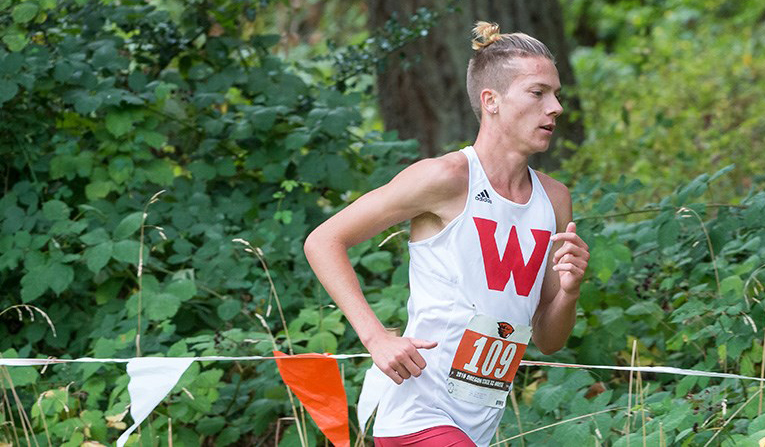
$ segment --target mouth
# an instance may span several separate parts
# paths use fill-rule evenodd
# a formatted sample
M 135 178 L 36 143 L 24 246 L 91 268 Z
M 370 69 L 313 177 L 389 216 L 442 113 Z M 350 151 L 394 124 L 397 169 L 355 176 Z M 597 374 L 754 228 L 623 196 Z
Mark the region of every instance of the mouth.
M 551 133 L 553 132 L 556 126 L 554 125 L 556 124 L 547 124 L 539 127 Z

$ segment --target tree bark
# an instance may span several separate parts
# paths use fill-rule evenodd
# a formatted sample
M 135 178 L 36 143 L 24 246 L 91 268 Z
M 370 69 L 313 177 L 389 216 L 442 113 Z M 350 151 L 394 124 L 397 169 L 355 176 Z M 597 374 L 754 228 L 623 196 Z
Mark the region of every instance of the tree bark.
M 470 107 L 465 84 L 467 64 L 472 54 L 471 43 L 471 30 L 477 20 L 497 22 L 504 33 L 520 31 L 532 35 L 546 44 L 555 56 L 564 92 L 564 116 L 559 119 L 555 137 L 549 150 L 532 158 L 532 166 L 548 170 L 556 169 L 570 151 L 561 143 L 564 139 L 579 145 L 585 134 L 578 113 L 571 113 L 580 110 L 578 98 L 565 92 L 576 84 L 569 58 L 569 53 L 564 31 L 562 11 L 557 0 L 536 0 L 532 5 L 526 0 L 466 0 L 459 3 L 459 9 L 456 13 L 445 14 L 426 37 L 408 45 L 387 61 L 387 68 L 377 76 L 378 96 L 382 117 L 387 129 L 399 131 L 399 138 L 414 138 L 420 142 L 422 157 L 432 157 L 472 142 L 478 130 L 478 122 Z M 444 2 L 435 0 L 369 0 L 369 30 L 380 28 L 395 12 L 402 21 L 420 7 L 438 10 L 444 7 Z

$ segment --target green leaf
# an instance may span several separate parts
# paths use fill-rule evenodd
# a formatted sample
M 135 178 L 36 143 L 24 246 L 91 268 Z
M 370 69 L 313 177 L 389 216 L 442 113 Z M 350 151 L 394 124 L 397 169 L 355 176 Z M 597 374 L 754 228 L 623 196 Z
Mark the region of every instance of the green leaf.
M 97 228 L 97 229 L 87 233 L 80 236 L 80 240 L 84 243 L 88 245 L 96 245 L 110 240 L 108 234 L 104 228 Z
M 138 69 L 131 72 L 128 78 L 128 84 L 130 88 L 134 91 L 139 92 L 143 90 L 148 82 L 148 77 Z
M 221 377 L 223 376 L 224 371 L 220 369 L 212 369 L 203 372 L 196 377 L 194 381 L 194 388 L 217 388 L 220 384 Z
M 144 141 L 148 145 L 153 148 L 158 149 L 164 146 L 168 138 L 163 134 L 158 132 L 143 130 L 144 129 L 137 131 L 137 141 Z
M 649 315 L 651 314 L 659 316 L 663 316 L 663 309 L 659 305 L 652 301 L 641 301 L 629 307 L 625 312 L 628 315 Z
M 204 435 L 212 435 L 218 433 L 225 425 L 226 421 L 223 417 L 219 416 L 213 417 L 204 417 L 197 423 L 196 428 L 198 432 Z
M 553 439 L 559 440 L 562 446 L 581 446 L 588 445 L 591 437 L 590 428 L 590 421 L 585 420 L 584 422 L 579 421 L 577 422 L 562 424 L 556 427 L 553 433 Z
M 717 172 L 711 175 L 708 180 L 708 184 L 712 182 L 718 178 L 726 174 L 734 169 L 736 165 L 734 164 L 730 164 L 717 171 Z
M 742 295 L 743 291 L 744 281 L 737 275 L 732 275 L 725 278 L 721 281 L 720 287 L 720 291 L 722 295 L 729 295 L 733 297 L 737 297 Z
M 241 434 L 240 428 L 235 426 L 228 426 L 216 437 L 215 441 L 215 445 L 223 447 L 231 444 L 235 442 L 240 438 Z
M 113 243 L 110 241 L 106 241 L 85 250 L 84 257 L 86 260 L 87 267 L 94 273 L 98 273 L 108 262 L 112 255 L 113 251 Z
M 612 192 L 604 195 L 601 199 L 597 206 L 597 212 L 601 214 L 605 214 L 613 209 L 616 203 L 618 197 L 618 193 Z
M 327 331 L 321 331 L 310 338 L 307 347 L 310 352 L 326 353 L 324 352 L 332 353 L 336 353 L 338 344 L 335 336 L 331 333 Z
M 114 231 L 114 239 L 119 240 L 127 238 L 139 230 L 142 224 L 143 212 L 134 212 L 125 217 L 117 226 Z
M 68 219 L 70 214 L 70 210 L 68 206 L 63 202 L 58 200 L 52 200 L 43 204 L 42 212 L 46 219 L 53 221 L 63 220 Z
M 171 185 L 174 179 L 173 167 L 168 159 L 154 159 L 144 166 L 143 169 L 146 175 L 147 180 L 158 185 L 165 186 Z
M 566 376 L 566 378 L 562 385 L 564 389 L 569 390 L 575 391 L 587 386 L 591 385 L 595 381 L 587 370 L 575 370 Z
M 747 433 L 751 435 L 758 431 L 765 430 L 765 414 L 764 414 L 757 417 L 750 422 L 747 431 Z
M 6 102 L 15 97 L 18 92 L 18 85 L 14 82 L 10 80 L 0 79 L 0 104 Z
M 131 113 L 122 111 L 112 111 L 107 114 L 105 121 L 106 127 L 109 132 L 116 137 L 120 137 L 130 132 L 133 128 L 134 121 Z
M 173 317 L 177 312 L 181 303 L 180 299 L 174 295 L 166 293 L 159 294 L 145 294 L 143 298 L 143 304 L 146 316 L 151 320 L 156 321 L 164 320 Z
M 111 179 L 118 184 L 122 184 L 131 178 L 134 172 L 134 163 L 131 157 L 123 156 L 117 156 L 111 158 L 109 161 L 108 169 Z
M 13 243 L 16 247 L 21 248 L 28 248 L 30 245 L 32 240 L 31 235 L 28 231 L 22 231 L 15 232 L 13 239 Z M 5 250 L 10 249 L 10 243 L 8 246 L 1 248 Z
M 4 218 L 2 225 L 2 232 L 6 234 L 13 233 L 21 229 L 24 225 L 26 217 L 24 210 L 14 205 L 13 205 L 5 209 Z
M 219 159 L 216 163 L 216 170 L 219 176 L 226 177 L 230 177 L 236 174 L 236 167 L 233 159 L 228 157 Z
M 273 125 L 275 121 L 277 116 L 277 112 L 278 108 L 274 107 L 267 107 L 265 108 L 261 108 L 251 114 L 250 119 L 254 126 L 256 130 L 260 130 L 262 131 L 270 129 Z
M 95 343 L 93 348 L 94 350 L 94 355 L 97 357 L 110 357 L 115 354 L 117 349 L 115 341 L 110 339 L 103 338 L 99 338 Z
M 373 273 L 382 273 L 392 269 L 392 254 L 387 251 L 377 251 L 363 256 L 360 261 L 362 265 Z
M 74 278 L 74 271 L 72 267 L 68 265 L 59 263 L 53 263 L 47 267 L 46 273 L 47 277 L 47 281 L 50 287 L 57 295 L 67 289 L 67 288 Z
M 169 284 L 165 290 L 166 292 L 174 295 L 180 299 L 180 300 L 185 301 L 192 298 L 196 295 L 197 291 L 194 281 L 186 279 L 180 279 L 173 282 Z
M 93 201 L 106 197 L 112 189 L 114 185 L 114 183 L 110 181 L 93 181 L 87 185 L 85 190 L 87 199 Z
M 300 436 L 297 430 L 297 426 L 292 423 L 284 432 L 283 437 L 279 441 L 278 447 L 294 447 L 302 445 L 301 443 Z M 316 447 L 316 436 L 310 424 L 307 428 L 307 447 Z
M 0 54 L 0 74 L 11 75 L 16 75 L 21 69 L 24 63 L 25 59 L 23 55 L 19 53 L 7 53 L 4 58 Z
M 57 62 L 54 68 L 54 79 L 59 82 L 63 83 L 68 81 L 72 76 L 74 74 L 75 70 L 74 66 L 70 63 L 64 60 Z
M 131 240 L 123 240 L 114 244 L 114 247 L 112 257 L 119 261 L 132 264 L 137 265 L 139 261 L 140 246 L 139 242 Z
M 251 123 L 247 121 L 242 121 L 234 125 L 233 129 L 230 135 L 230 139 L 245 139 L 251 137 L 253 134 L 253 127 Z
M 671 218 L 663 223 L 659 228 L 658 233 L 658 241 L 661 246 L 665 248 L 675 244 L 678 240 L 680 229 L 680 225 L 677 219 Z
M 24 2 L 14 7 L 12 13 L 12 17 L 14 22 L 23 24 L 29 22 L 34 19 L 37 14 L 39 10 L 38 5 L 34 2 Z
M 29 303 L 42 295 L 47 290 L 48 285 L 45 266 L 39 266 L 32 269 L 21 278 L 21 298 L 24 303 Z
M 2 41 L 7 45 L 10 50 L 14 52 L 18 52 L 22 50 L 27 44 L 28 40 L 26 34 L 21 30 L 14 30 L 12 29 L 3 36 Z
M 297 131 L 299 132 L 294 132 L 287 136 L 284 141 L 285 147 L 288 151 L 296 150 L 302 147 L 307 144 L 310 139 L 310 134 L 304 131 Z
M 534 394 L 533 398 L 543 410 L 549 412 L 557 408 L 563 400 L 565 394 L 563 393 L 560 385 L 547 385 L 539 388 Z
M 94 68 L 99 69 L 106 69 L 114 71 L 122 68 L 123 62 L 119 56 L 113 40 L 106 40 L 95 43 L 100 45 L 93 53 L 93 55 L 90 61 Z
M 39 374 L 36 367 L 10 367 L 6 369 L 7 373 L 10 377 L 13 387 L 19 388 L 36 383 L 40 375 Z M 2 358 L 8 359 L 11 358 L 19 358 L 18 354 L 13 348 L 2 352 Z M 12 387 L 7 380 L 3 380 L 2 382 L 5 389 L 9 389 Z
M 680 426 L 685 419 L 691 415 L 692 409 L 689 404 L 684 402 L 679 404 L 675 401 L 676 404 L 670 407 L 669 413 L 661 419 L 665 430 L 668 432 Z
M 102 100 L 100 96 L 95 96 L 91 95 L 87 92 L 83 92 L 85 93 L 80 95 L 75 99 L 74 104 L 75 110 L 82 115 L 86 115 L 91 113 L 98 109 L 102 105 Z
M 217 308 L 217 313 L 220 318 L 225 321 L 229 321 L 235 317 L 240 313 L 241 309 L 241 304 L 238 300 L 234 299 L 225 299 Z

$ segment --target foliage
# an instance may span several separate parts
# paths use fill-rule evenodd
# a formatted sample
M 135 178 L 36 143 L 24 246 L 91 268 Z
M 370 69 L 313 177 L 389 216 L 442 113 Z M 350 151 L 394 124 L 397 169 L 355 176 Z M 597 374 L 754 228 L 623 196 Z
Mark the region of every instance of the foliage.
M 268 354 L 272 347 L 255 314 L 266 316 L 280 348 L 286 351 L 284 328 L 268 313 L 274 299 L 261 264 L 231 240 L 241 237 L 265 252 L 269 268 L 292 326 L 296 351 L 350 349 L 355 342 L 313 277 L 301 252 L 306 232 L 361 192 L 385 182 L 399 169 L 399 160 L 415 157 L 417 145 L 382 134 L 358 135 L 358 94 L 344 94 L 315 83 L 269 52 L 279 37 L 259 34 L 244 38 L 238 31 L 263 11 L 240 2 L 195 2 L 191 8 L 176 10 L 171 3 L 69 1 L 65 2 L 3 2 L 3 34 L 0 127 L 5 192 L 0 202 L 0 280 L 3 286 L 2 307 L 29 302 L 44 310 L 55 324 L 55 338 L 43 321 L 18 321 L 12 312 L 2 316 L 0 351 L 4 357 L 35 355 L 117 357 L 140 355 Z M 223 445 L 274 436 L 276 417 L 288 414 L 289 402 L 272 364 L 192 366 L 149 427 L 150 432 L 164 430 L 172 417 L 175 443 L 196 446 L 205 441 Z M 128 400 L 123 366 L 106 365 L 49 367 L 45 379 L 29 367 L 11 370 L 13 385 L 25 388 L 21 404 L 31 410 L 32 428 L 41 440 L 48 436 L 56 443 L 109 442 L 117 436 Z M 373 272 L 388 265 L 368 253 L 359 248 L 359 261 Z
M 623 0 L 615 2 L 574 2 L 570 19 L 578 23 L 585 22 L 599 40 L 594 47 L 579 47 L 572 55 L 578 81 L 577 94 L 581 98 L 587 138 L 572 158 L 564 163 L 564 169 L 579 175 L 594 174 L 614 182 L 622 173 L 652 186 L 643 192 L 643 199 L 654 201 L 672 191 L 678 179 L 691 178 L 735 162 L 738 168 L 717 188 L 712 200 L 723 202 L 745 194 L 750 185 L 762 184 L 765 165 L 759 151 L 765 141 L 765 121 L 760 111 L 764 106 L 765 46 L 762 2 L 715 0 L 711 1 L 677 0 L 666 2 L 643 2 Z
M 360 95 L 327 87 L 272 52 L 280 38 L 252 31 L 272 5 L 230 0 L 180 2 L 0 0 L 0 138 L 4 191 L 0 206 L 0 310 L 28 303 L 0 315 L 0 354 L 4 357 L 127 357 L 140 355 L 260 355 L 272 350 L 270 331 L 283 351 L 288 331 L 296 351 L 360 352 L 355 334 L 312 276 L 301 252 L 306 232 L 358 195 L 392 178 L 404 161 L 416 157 L 416 143 L 385 134 L 361 134 Z M 593 252 L 573 336 L 557 361 L 629 365 L 635 340 L 639 365 L 663 365 L 757 375 L 762 365 L 763 310 L 765 193 L 743 190 L 732 205 L 721 205 L 720 185 L 738 184 L 759 165 L 739 152 L 743 165 L 680 183 L 692 167 L 661 162 L 661 174 L 636 167 L 628 176 L 609 181 L 578 174 L 572 190 L 580 232 Z M 499 433 L 507 437 L 575 417 L 590 416 L 523 436 L 528 445 L 625 444 L 643 442 L 653 445 L 702 445 L 716 435 L 713 445 L 744 445 L 765 437 L 765 419 L 760 414 L 754 382 L 643 375 L 630 393 L 629 374 L 525 368 L 517 376 L 518 413 L 506 411 Z M 165 445 L 172 425 L 172 445 L 254 445 L 275 439 L 278 419 L 291 414 L 287 393 L 272 362 L 194 364 L 130 444 Z M 61 445 L 108 445 L 126 427 L 127 379 L 122 366 L 89 364 L 0 370 L 4 401 L 0 408 L 0 441 L 19 444 L 30 430 L 38 443 Z M 671 116 L 673 125 L 657 127 L 647 109 L 690 101 L 692 90 L 668 89 L 662 95 L 652 71 L 662 67 L 619 46 L 623 36 L 615 38 L 611 55 L 598 48 L 579 52 L 578 63 L 592 138 L 569 166 L 617 172 L 637 156 L 610 152 L 618 138 L 640 130 L 650 133 L 648 148 L 666 150 L 666 142 L 694 129 L 692 113 Z M 368 300 L 386 326 L 404 327 L 408 292 L 406 237 L 395 228 L 351 249 L 350 255 Z M 723 115 L 704 138 L 723 148 L 742 148 L 744 138 L 762 138 L 757 114 Z M 669 45 L 674 14 L 657 14 L 655 27 L 633 39 L 660 39 L 665 60 L 676 60 L 677 71 L 695 73 L 685 53 Z M 757 107 L 756 85 L 744 82 L 723 105 L 723 94 L 710 87 L 695 93 L 721 107 Z M 700 20 L 700 50 L 721 58 L 743 56 L 744 46 L 722 38 L 726 51 L 710 43 L 716 27 Z M 343 361 L 349 404 L 355 403 L 368 361 Z M 751 72 L 738 72 L 732 62 L 720 86 L 733 90 L 733 80 L 758 79 L 761 49 L 753 46 Z M 609 112 L 627 104 L 614 88 L 632 97 L 629 133 Z M 654 96 L 649 102 L 629 80 L 637 70 Z M 296 445 L 295 425 L 281 423 L 281 445 Z M 285 328 L 271 309 L 279 298 L 288 321 Z M 249 241 L 268 269 L 233 239 Z M 723 158 L 693 167 L 711 172 Z M 324 441 L 309 425 L 309 445 Z M 28 413 L 28 429 L 11 409 Z M 530 346 L 528 358 L 547 358 Z M 655 196 L 654 185 L 675 190 Z M 727 132 L 735 124 L 752 133 Z M 668 82 L 679 82 L 668 69 Z M 56 333 L 41 315 L 49 316 Z
M 376 34 L 369 37 L 359 44 L 348 46 L 338 50 L 333 44 L 328 47 L 333 51 L 326 57 L 332 61 L 333 69 L 332 79 L 337 88 L 342 91 L 349 86 L 355 86 L 357 76 L 365 74 L 381 73 L 385 71 L 386 55 L 398 51 L 408 43 L 428 35 L 430 30 L 444 14 L 453 13 L 457 7 L 455 1 L 448 1 L 443 11 L 421 7 L 410 17 L 405 26 L 401 24 L 398 17 L 395 13 Z

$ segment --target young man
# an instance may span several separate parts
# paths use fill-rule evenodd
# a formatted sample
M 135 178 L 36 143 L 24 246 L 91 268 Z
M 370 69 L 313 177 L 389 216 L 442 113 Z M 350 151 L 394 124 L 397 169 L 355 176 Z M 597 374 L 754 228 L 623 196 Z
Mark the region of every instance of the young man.
M 474 53 L 468 68 L 468 90 L 473 108 L 481 123 L 474 145 L 435 159 L 422 160 L 406 168 L 389 183 L 366 194 L 318 227 L 306 240 L 305 253 L 318 278 L 346 316 L 373 358 L 374 366 L 367 375 L 358 411 L 368 415 L 376 404 L 375 445 L 488 445 L 500 420 L 513 377 L 529 337 L 545 355 L 562 349 L 573 327 L 579 288 L 589 257 L 587 245 L 576 234 L 570 195 L 564 185 L 528 167 L 528 156 L 547 149 L 562 108 L 559 101 L 560 81 L 551 53 L 541 42 L 524 34 L 500 34 L 497 26 L 480 21 L 475 28 Z M 398 223 L 411 219 L 410 244 L 410 299 L 408 305 L 408 323 L 403 338 L 386 331 L 365 300 L 346 250 Z

